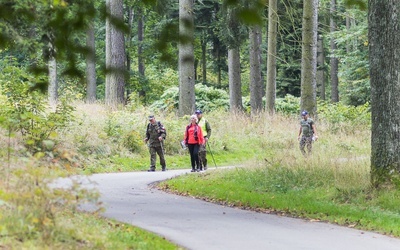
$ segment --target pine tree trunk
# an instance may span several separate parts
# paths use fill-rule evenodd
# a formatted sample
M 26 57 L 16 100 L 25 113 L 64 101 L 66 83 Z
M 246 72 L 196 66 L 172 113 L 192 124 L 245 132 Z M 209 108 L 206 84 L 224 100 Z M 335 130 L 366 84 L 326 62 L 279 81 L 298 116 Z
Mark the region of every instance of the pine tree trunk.
M 189 115 L 193 113 L 195 108 L 195 91 L 194 58 L 194 50 L 193 46 L 194 32 L 193 1 L 191 0 L 179 0 L 179 34 L 180 36 L 179 51 L 179 114 L 180 116 Z
M 140 83 L 139 97 L 142 99 L 145 104 L 147 103 L 146 96 L 145 87 L 147 86 L 143 86 L 146 84 L 145 79 L 145 67 L 143 51 L 144 37 L 144 19 L 142 10 L 141 8 L 138 12 L 138 29 L 137 33 L 138 37 L 138 68 Z
M 276 88 L 276 67 L 277 35 L 277 23 L 278 19 L 277 14 L 277 0 L 269 0 L 268 21 L 269 19 L 268 28 L 268 45 L 267 68 L 267 77 L 266 100 L 266 110 L 270 115 L 274 114 L 275 110 Z
M 111 39 L 110 54 L 110 70 L 109 72 L 110 76 L 108 85 L 106 88 L 106 105 L 112 108 L 116 108 L 120 105 L 125 103 L 125 74 L 126 70 L 125 63 L 125 46 L 124 35 L 121 29 L 115 26 L 115 24 L 111 24 L 110 33 Z M 110 4 L 110 12 L 113 17 L 120 20 L 123 20 L 123 0 L 113 0 Z
M 91 22 L 90 25 L 87 30 L 86 35 L 86 44 L 90 51 L 89 52 L 86 56 L 86 79 L 87 83 L 86 92 L 86 102 L 89 103 L 94 103 L 96 100 L 96 73 L 95 62 L 96 64 L 95 55 L 95 35 L 94 31 L 93 22 Z
M 261 31 L 261 27 L 257 25 L 251 28 L 250 29 L 250 33 L 249 37 L 250 43 L 250 99 L 251 113 L 256 114 L 262 111 L 262 93 L 263 93 L 262 89 L 261 66 L 261 44 L 262 40 Z
M 241 85 L 240 62 L 240 56 L 239 49 L 237 48 L 235 49 L 229 49 L 228 52 L 228 66 L 229 82 L 230 104 L 230 111 L 233 112 L 238 112 L 243 110 L 242 99 Z
M 319 96 L 321 100 L 325 100 L 326 99 L 325 92 L 325 58 L 323 44 L 323 38 L 322 36 L 318 36 L 317 47 L 317 72 L 316 77 L 317 87 L 319 90 Z
M 308 110 L 312 114 L 316 114 L 316 65 L 317 33 L 317 29 L 318 25 L 317 21 L 318 11 L 318 0 L 304 0 L 303 14 L 303 18 L 302 45 L 302 52 L 301 75 L 301 110 Z
M 58 89 L 57 70 L 57 63 L 56 59 L 53 55 L 52 52 L 48 60 L 49 83 L 48 88 L 48 94 L 49 102 L 50 106 L 54 107 L 57 105 L 58 99 Z
M 330 77 L 331 75 L 331 102 L 334 103 L 339 102 L 339 93 L 338 84 L 339 86 L 338 77 L 338 59 L 335 55 L 337 48 L 336 42 L 334 38 L 331 38 L 330 44 L 331 54 L 330 60 L 331 68 Z M 330 32 L 332 33 L 336 31 L 336 23 L 334 18 L 336 15 L 336 0 L 331 0 L 330 17 Z

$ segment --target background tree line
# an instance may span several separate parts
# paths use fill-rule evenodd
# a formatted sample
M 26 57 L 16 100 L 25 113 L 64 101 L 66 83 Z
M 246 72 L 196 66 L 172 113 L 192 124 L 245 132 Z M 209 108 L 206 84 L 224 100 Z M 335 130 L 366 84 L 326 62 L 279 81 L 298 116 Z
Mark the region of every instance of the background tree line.
M 385 52 L 370 41 L 387 42 L 378 39 L 388 30 L 396 34 L 397 20 L 389 8 L 398 6 L 397 2 L 389 0 L 382 3 L 372 0 L 367 12 L 365 0 L 246 1 L 242 0 L 208 1 L 166 1 L 147 0 L 143 1 L 79 1 L 55 0 L 46 2 L 40 1 L 12 1 L 2 0 L 0 4 L 0 62 L 2 69 L 11 66 L 21 68 L 35 77 L 25 77 L 21 74 L 19 80 L 23 82 L 29 81 L 30 88 L 46 90 L 51 105 L 57 104 L 60 97 L 84 99 L 88 102 L 103 100 L 109 106 L 115 108 L 130 101 L 145 105 L 153 103 L 166 93 L 170 93 L 178 86 L 178 94 L 171 103 L 180 115 L 191 113 L 201 100 L 196 99 L 195 86 L 205 85 L 211 87 L 212 91 L 223 90 L 229 95 L 229 105 L 222 107 L 234 111 L 250 110 L 256 112 L 265 108 L 272 114 L 275 110 L 275 98 L 288 95 L 301 96 L 301 109 L 307 109 L 316 114 L 316 98 L 358 106 L 369 102 L 372 93 L 373 138 L 379 138 L 372 142 L 372 166 L 399 169 L 397 134 L 397 118 L 392 112 L 399 102 L 396 98 L 386 98 L 381 93 L 394 93 L 387 90 L 387 86 L 397 89 L 394 81 L 382 75 L 396 65 L 397 59 L 388 64 L 383 54 L 398 55 L 394 46 L 399 38 L 394 34 Z M 381 7 L 388 10 L 387 15 L 370 6 Z M 386 112 L 380 120 L 377 114 L 383 107 Z M 382 78 L 386 79 L 386 85 L 376 85 Z M 248 106 L 244 101 L 247 96 L 250 100 Z M 377 68 L 369 69 L 370 62 Z M 371 17 L 367 26 L 367 14 Z M 389 23 L 382 23 L 381 18 Z M 210 101 L 217 100 L 211 96 Z
M 3 1 L 1 39 L 3 63 L 11 56 L 17 58 L 21 66 L 30 66 L 35 73 L 49 73 L 49 97 L 54 103 L 65 88 L 70 88 L 88 101 L 103 100 L 110 105 L 123 104 L 132 98 L 145 105 L 152 104 L 169 88 L 178 86 L 182 88 L 189 85 L 192 90 L 196 83 L 227 91 L 230 97 L 230 108 L 260 110 L 266 105 L 273 111 L 274 98 L 288 95 L 301 96 L 303 1 L 240 1 L 236 0 L 218 1 L 214 0 L 194 1 L 158 1 L 87 1 L 83 4 L 79 1 L 52 1 L 48 3 L 23 1 Z M 318 57 L 316 76 L 316 85 L 313 90 L 320 99 L 335 102 L 342 100 L 349 105 L 361 105 L 369 101 L 367 46 L 367 12 L 354 6 L 347 8 L 344 1 L 303 2 L 318 14 L 318 23 L 311 24 L 318 37 Z M 181 75 L 186 66 L 191 73 L 191 82 L 177 83 L 185 78 Z M 197 104 L 193 94 L 189 100 L 191 108 Z M 185 55 L 181 55 L 187 46 L 192 47 Z M 47 85 L 47 81 L 37 84 L 44 89 Z M 250 109 L 244 101 L 247 96 L 250 100 Z M 73 76 L 72 80 L 64 76 Z

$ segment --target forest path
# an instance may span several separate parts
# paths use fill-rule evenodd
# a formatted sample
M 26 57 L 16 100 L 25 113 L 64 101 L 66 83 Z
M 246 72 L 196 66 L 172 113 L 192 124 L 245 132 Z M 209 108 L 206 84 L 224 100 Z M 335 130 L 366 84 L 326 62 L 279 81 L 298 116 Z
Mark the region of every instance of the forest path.
M 206 249 L 210 250 L 233 249 L 281 249 L 325 249 L 378 250 L 400 249 L 400 239 L 390 237 L 378 234 L 320 222 L 312 222 L 304 220 L 248 211 L 219 205 L 188 197 L 184 197 L 168 193 L 152 188 L 149 184 L 178 176 L 183 174 L 190 173 L 190 170 L 171 170 L 167 171 L 97 174 L 87 177 L 96 184 L 81 180 L 85 185 L 97 188 L 101 194 L 101 199 L 106 209 L 104 216 L 137 226 L 162 236 L 186 249 Z M 82 208 L 90 210 L 90 206 Z M 206 171 L 214 171 L 210 169 Z

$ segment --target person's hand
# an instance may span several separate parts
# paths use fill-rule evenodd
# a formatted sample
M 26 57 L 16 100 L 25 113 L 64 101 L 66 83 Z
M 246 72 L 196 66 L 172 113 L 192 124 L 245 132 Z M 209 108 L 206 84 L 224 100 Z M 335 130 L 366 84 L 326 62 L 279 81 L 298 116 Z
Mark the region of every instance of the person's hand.
M 208 138 L 206 136 L 205 138 L 204 136 L 205 142 L 208 142 Z
M 299 142 L 301 138 L 299 135 L 298 138 Z
M 147 142 L 148 140 L 148 138 L 146 138 L 145 137 L 144 142 Z
M 318 139 L 318 136 L 316 135 L 314 135 L 315 141 L 319 140 Z
M 158 137 L 159 141 L 162 141 L 164 139 L 161 137 L 162 136 Z

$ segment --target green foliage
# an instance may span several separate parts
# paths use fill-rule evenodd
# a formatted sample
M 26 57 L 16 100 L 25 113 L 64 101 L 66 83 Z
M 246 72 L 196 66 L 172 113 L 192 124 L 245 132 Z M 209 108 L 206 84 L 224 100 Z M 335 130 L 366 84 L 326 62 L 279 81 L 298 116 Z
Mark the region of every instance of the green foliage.
M 196 108 L 200 109 L 206 112 L 217 110 L 229 110 L 229 97 L 226 91 L 204 85 L 199 83 L 195 85 L 196 101 Z M 179 95 L 179 87 L 172 87 L 166 90 L 158 101 L 155 101 L 150 107 L 151 109 L 158 110 L 162 110 L 168 112 L 178 109 Z
M 343 103 L 329 104 L 321 101 L 318 105 L 318 110 L 319 118 L 329 123 L 330 129 L 336 131 L 341 130 L 351 132 L 349 131 L 354 131 L 355 128 L 370 128 L 371 124 L 371 119 L 370 108 L 369 103 L 357 107 L 344 105 Z
M 350 29 L 348 29 L 344 26 L 337 31 L 329 35 L 328 38 L 335 39 L 339 49 L 335 51 L 335 56 L 339 58 L 340 62 L 338 75 L 340 80 L 340 90 L 342 101 L 349 105 L 363 105 L 366 103 L 370 102 L 369 66 L 368 55 L 368 35 L 367 12 L 356 9 L 348 9 L 346 12 L 349 18 L 358 20 L 357 22 L 353 22 Z
M 134 130 L 133 130 L 127 134 L 123 139 L 123 144 L 131 153 L 140 152 L 142 148 L 141 144 L 142 144 L 143 137 L 141 134 Z
M 293 95 L 288 94 L 283 98 L 277 98 L 276 101 L 275 105 L 276 111 L 282 114 L 287 115 L 291 115 L 296 114 L 299 112 L 300 108 L 300 98 L 292 96 Z
M 38 81 L 34 76 L 17 67 L 10 66 L 3 69 L 3 73 L 0 77 L 1 94 L 5 95 L 0 112 L 0 116 L 7 117 L 7 119 L 2 125 L 10 130 L 20 132 L 23 138 L 26 147 L 30 153 L 35 153 L 39 151 L 51 151 L 55 144 L 51 141 L 55 139 L 57 130 L 65 128 L 72 119 L 73 108 L 64 100 L 57 106 L 54 112 L 47 110 L 47 101 L 45 97 L 42 93 L 35 91 L 31 91 L 31 87 Z

